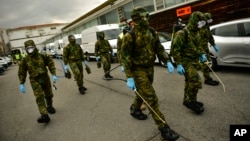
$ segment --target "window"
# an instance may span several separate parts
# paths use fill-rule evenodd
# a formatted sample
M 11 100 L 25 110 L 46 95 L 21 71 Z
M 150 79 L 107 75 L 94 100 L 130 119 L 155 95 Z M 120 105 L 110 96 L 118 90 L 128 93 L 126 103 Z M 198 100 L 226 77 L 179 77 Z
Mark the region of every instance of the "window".
M 248 23 L 244 23 L 245 33 L 246 36 L 250 37 L 250 22 L 246 22 Z
M 105 38 L 106 40 L 117 39 L 117 38 L 121 32 L 120 29 L 111 29 L 109 30 L 105 30 L 103 31 L 105 35 Z
M 110 12 L 105 15 L 107 20 L 107 22 L 108 24 L 119 23 L 118 17 L 118 13 L 117 10 L 114 10 Z
M 105 24 L 107 24 L 107 21 L 105 15 L 103 15 L 98 18 L 98 22 L 100 25 Z
M 147 10 L 149 12 L 154 12 L 155 11 L 154 7 L 154 3 L 153 0 L 142 0 L 144 1 L 140 0 L 133 0 L 134 7 L 142 7 L 146 9 L 144 10 Z
M 165 7 L 169 7 L 174 5 L 178 5 L 177 4 L 185 2 L 185 0 L 165 0 Z
M 214 34 L 218 36 L 229 36 L 227 37 L 234 36 L 239 36 L 238 27 L 237 29 L 237 24 L 231 24 L 233 25 L 228 25 L 216 28 L 214 31 Z
M 123 6 L 124 14 L 125 18 L 130 19 L 131 17 L 131 12 L 133 8 L 132 3 L 133 2 L 131 2 L 127 3 L 127 4 Z

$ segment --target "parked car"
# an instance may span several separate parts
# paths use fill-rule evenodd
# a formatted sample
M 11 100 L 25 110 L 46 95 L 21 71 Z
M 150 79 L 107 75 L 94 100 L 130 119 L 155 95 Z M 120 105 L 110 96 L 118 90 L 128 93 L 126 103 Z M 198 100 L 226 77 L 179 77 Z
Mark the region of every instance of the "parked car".
M 6 60 L 2 57 L 0 57 L 0 65 L 2 65 L 6 70 L 8 68 L 8 64 Z
M 211 45 L 209 45 L 209 49 L 211 56 L 211 61 L 212 67 L 215 71 L 219 66 L 224 66 L 245 67 L 250 67 L 250 18 L 246 18 L 244 19 L 240 19 L 232 21 L 226 22 L 211 26 L 210 29 L 213 35 L 215 42 L 215 44 L 219 47 L 219 51 L 220 52 L 216 53 Z
M 158 32 L 159 38 L 160 41 L 164 48 L 166 53 L 169 55 L 170 51 L 171 43 L 171 36 L 166 32 Z M 165 64 L 160 60 L 157 58 L 157 55 L 156 58 L 155 63 L 158 63 L 165 67 L 166 64 Z
M 0 66 L 0 74 L 4 73 L 5 72 L 5 68 L 1 65 Z
M 5 57 L 1 57 L 4 58 L 7 62 L 7 63 L 9 66 L 12 65 L 12 58 L 7 56 L 3 56 Z

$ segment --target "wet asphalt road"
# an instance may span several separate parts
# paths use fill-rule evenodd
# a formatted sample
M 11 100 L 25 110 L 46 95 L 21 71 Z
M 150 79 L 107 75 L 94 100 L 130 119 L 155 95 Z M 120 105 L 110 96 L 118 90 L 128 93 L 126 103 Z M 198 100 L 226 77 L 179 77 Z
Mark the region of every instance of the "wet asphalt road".
M 17 75 L 18 66 L 15 64 L 9 67 L 5 74 L 0 74 L 0 141 L 99 141 L 160 141 L 160 134 L 150 114 L 148 119 L 144 121 L 139 121 L 132 118 L 129 113 L 129 109 L 134 97 L 134 93 L 127 88 L 126 83 L 122 80 L 113 80 L 107 81 L 102 79 L 103 73 L 103 69 L 97 69 L 96 62 L 89 62 L 92 72 L 89 76 L 85 71 L 84 85 L 88 88 L 85 95 L 80 95 L 74 79 L 68 79 L 60 77 L 56 85 L 58 89 L 54 91 L 54 106 L 56 109 L 56 113 L 50 116 L 51 120 L 49 124 L 38 124 L 37 121 L 39 114 L 28 78 L 26 84 L 26 94 L 19 93 L 19 83 Z M 203 85 L 203 89 L 199 90 L 198 99 L 205 104 L 205 111 L 202 115 L 197 115 L 182 105 L 184 82 L 184 77 L 177 74 L 176 69 L 174 74 L 169 74 L 166 68 L 159 66 L 155 66 L 155 72 L 154 87 L 158 95 L 161 111 L 164 113 L 166 120 L 170 127 L 180 134 L 178 141 L 229 141 L 229 128 L 230 124 L 250 124 L 250 69 L 222 67 L 217 73 L 226 86 L 226 92 L 223 92 L 222 85 L 216 86 Z M 125 75 L 117 68 L 110 73 L 114 78 L 125 79 Z M 62 77 L 63 73 L 58 60 L 54 59 L 57 69 L 57 75 Z M 119 64 L 113 63 L 112 68 L 116 67 Z M 145 113 L 149 114 L 146 109 Z M 215 77 L 211 74 L 214 79 Z

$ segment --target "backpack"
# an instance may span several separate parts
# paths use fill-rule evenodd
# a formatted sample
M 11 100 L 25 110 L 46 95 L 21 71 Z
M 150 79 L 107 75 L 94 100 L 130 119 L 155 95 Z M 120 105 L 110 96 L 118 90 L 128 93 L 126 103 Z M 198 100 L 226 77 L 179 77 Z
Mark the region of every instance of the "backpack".
M 135 44 L 136 39 L 135 32 L 134 34 L 133 28 L 129 31 L 127 32 L 132 36 L 133 44 L 133 49 L 134 49 L 136 45 Z M 151 27 L 149 27 L 149 30 L 153 36 L 154 38 L 156 35 L 155 30 Z M 154 47 L 154 49 L 155 49 L 155 48 Z M 156 53 L 156 50 L 155 51 Z M 133 52 L 134 52 L 134 51 L 133 50 Z
M 182 30 L 184 32 L 185 38 L 185 44 L 187 42 L 188 38 L 188 34 L 186 28 L 179 25 L 174 25 L 173 27 L 172 40 L 170 48 L 170 56 L 172 56 L 173 45 L 173 41 L 175 37 L 175 35 L 178 31 Z

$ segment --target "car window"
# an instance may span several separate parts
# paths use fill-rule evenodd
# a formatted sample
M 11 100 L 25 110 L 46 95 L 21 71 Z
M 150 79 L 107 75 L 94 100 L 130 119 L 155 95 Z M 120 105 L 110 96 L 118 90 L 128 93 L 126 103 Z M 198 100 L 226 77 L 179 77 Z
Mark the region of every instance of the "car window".
M 245 23 L 243 24 L 245 29 L 245 33 L 247 33 L 245 35 L 249 37 L 250 37 L 250 22 Z
M 230 37 L 235 36 L 239 36 L 238 27 L 237 29 L 237 24 L 231 24 L 233 25 L 228 25 L 219 27 L 215 29 L 214 28 L 213 34 L 219 36 L 227 36 L 229 37 L 232 36 Z
M 158 35 L 159 35 L 159 39 L 161 43 L 169 41 L 171 41 L 171 37 L 167 34 L 169 33 L 163 32 L 159 32 Z

